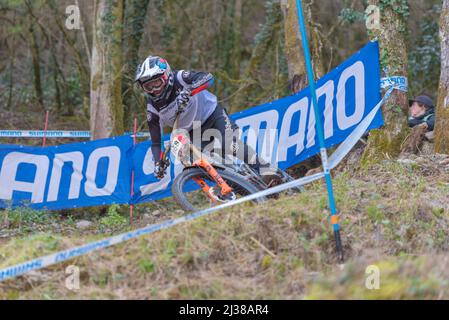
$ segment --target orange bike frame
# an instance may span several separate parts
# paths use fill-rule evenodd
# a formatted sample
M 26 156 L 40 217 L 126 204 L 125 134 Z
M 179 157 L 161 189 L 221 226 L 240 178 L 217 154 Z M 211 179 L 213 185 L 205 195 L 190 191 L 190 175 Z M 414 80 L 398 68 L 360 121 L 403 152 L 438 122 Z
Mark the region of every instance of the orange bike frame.
M 232 189 L 226 182 L 219 174 L 215 168 L 203 157 L 202 153 L 198 150 L 190 143 L 189 148 L 193 154 L 194 158 L 199 159 L 193 162 L 193 166 L 203 168 L 209 176 L 214 180 L 221 189 L 222 195 L 226 195 L 232 192 Z M 210 195 L 210 188 L 204 180 L 200 178 L 194 178 L 193 180 L 197 183 L 206 194 L 213 200 L 214 200 Z M 161 157 L 161 159 L 167 159 L 168 155 L 168 150 L 167 148 Z
M 218 185 L 221 189 L 222 196 L 228 194 L 232 192 L 232 189 L 226 182 L 219 174 L 217 171 L 208 161 L 201 158 L 193 163 L 196 166 L 204 169 L 207 173 Z M 204 191 L 205 190 L 201 185 L 200 183 L 200 185 Z M 205 183 L 204 180 L 203 183 Z

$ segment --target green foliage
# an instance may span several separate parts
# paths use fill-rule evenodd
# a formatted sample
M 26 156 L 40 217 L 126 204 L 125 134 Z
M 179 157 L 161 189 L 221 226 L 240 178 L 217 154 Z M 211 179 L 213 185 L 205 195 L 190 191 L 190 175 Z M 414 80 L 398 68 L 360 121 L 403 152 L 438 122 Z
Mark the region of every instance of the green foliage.
M 25 3 L 25 1 L 23 0 L 4 0 L 4 5 L 7 7 L 15 8 L 23 6 Z
M 343 8 L 340 12 L 339 17 L 338 15 L 339 20 L 345 23 L 352 24 L 356 22 L 365 21 L 365 13 L 363 12 L 358 11 L 351 8 Z
M 92 280 L 95 284 L 101 288 L 105 288 L 111 280 L 112 276 L 111 271 L 106 269 L 102 269 L 95 272 L 92 276 Z
M 78 73 L 74 71 L 66 78 L 67 93 L 68 97 L 68 98 L 72 104 L 77 108 L 75 109 L 80 109 L 82 108 L 83 98 L 80 94 L 81 89 L 80 85 L 80 81 L 81 81 Z
M 415 96 L 425 92 L 431 96 L 435 97 L 438 90 L 441 60 L 440 53 L 439 30 L 438 18 L 441 10 L 441 5 L 434 5 L 428 15 L 423 16 L 419 23 L 420 34 L 409 37 L 410 44 L 409 57 L 409 84 L 411 96 Z
M 381 12 L 385 11 L 388 8 L 392 9 L 392 11 L 400 16 L 404 19 L 408 18 L 410 15 L 410 11 L 409 7 L 408 0 L 380 0 L 379 5 Z
M 370 206 L 368 207 L 367 208 L 367 214 L 370 219 L 374 222 L 380 222 L 385 219 L 385 216 L 383 212 L 379 207 L 380 206 Z
M 23 26 L 19 25 L 13 25 L 15 26 L 10 26 L 8 29 L 8 33 L 11 35 L 17 35 L 23 32 L 24 29 Z
M 155 269 L 155 265 L 153 261 L 149 260 L 140 260 L 139 263 L 140 268 L 142 272 L 147 273 L 153 273 Z
M 169 18 L 169 14 L 172 10 L 171 1 L 163 0 L 155 0 L 155 6 L 158 10 L 159 14 L 158 15 L 159 23 L 163 26 L 162 31 L 161 37 L 161 42 L 162 46 L 166 47 L 166 50 L 170 50 L 171 43 L 173 42 L 177 33 L 176 27 L 170 23 Z
M 0 212 L 0 222 L 7 226 L 10 229 L 17 229 L 21 232 L 30 232 L 35 231 L 42 227 L 46 226 L 56 221 L 56 216 L 52 213 L 48 211 L 39 211 L 32 209 L 28 207 L 20 207 L 18 208 L 2 210 Z
M 111 229 L 115 229 L 122 228 L 126 225 L 128 224 L 128 218 L 127 218 L 123 216 L 119 213 L 120 206 L 115 204 L 111 205 L 108 209 L 107 216 L 102 218 L 100 221 L 100 226 L 104 228 Z

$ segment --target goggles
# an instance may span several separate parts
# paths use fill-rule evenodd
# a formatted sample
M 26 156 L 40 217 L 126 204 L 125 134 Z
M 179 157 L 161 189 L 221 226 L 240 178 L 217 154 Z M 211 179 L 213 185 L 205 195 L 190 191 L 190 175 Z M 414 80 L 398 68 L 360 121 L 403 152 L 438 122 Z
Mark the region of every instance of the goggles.
M 160 77 L 156 79 L 150 80 L 147 81 L 141 84 L 142 87 L 145 92 L 151 94 L 160 94 L 164 89 L 168 81 L 168 76 L 165 74 Z

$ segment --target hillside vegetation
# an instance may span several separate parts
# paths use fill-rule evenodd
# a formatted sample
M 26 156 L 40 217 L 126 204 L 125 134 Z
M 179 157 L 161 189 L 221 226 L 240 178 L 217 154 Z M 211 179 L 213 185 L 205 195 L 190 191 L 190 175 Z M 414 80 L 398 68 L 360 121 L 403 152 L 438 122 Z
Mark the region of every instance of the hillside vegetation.
M 309 186 L 306 192 L 293 197 L 284 196 L 260 206 L 245 204 L 184 224 L 134 240 L 11 280 L 0 283 L 0 298 L 5 299 L 162 299 L 334 299 L 449 299 L 449 184 L 449 157 L 436 155 L 389 161 L 370 167 L 340 172 L 335 175 L 335 186 L 338 209 L 342 212 L 343 240 L 347 258 L 345 265 L 338 265 L 334 252 L 334 244 L 331 229 L 328 223 L 327 196 L 321 181 Z M 128 226 L 127 207 L 112 207 L 106 212 L 68 212 L 54 213 L 17 210 L 0 211 L 4 227 L 0 234 L 0 267 L 4 267 L 49 253 L 79 245 L 117 233 L 181 215 L 181 211 L 168 199 L 163 201 L 138 207 L 137 220 L 133 226 Z M 70 292 L 65 285 L 66 275 L 65 270 L 68 265 L 77 265 L 81 272 L 80 290 Z M 380 271 L 380 290 L 368 290 L 365 286 L 366 277 L 365 270 L 370 265 L 376 265 Z M 84 230 L 76 225 L 83 218 L 93 223 Z

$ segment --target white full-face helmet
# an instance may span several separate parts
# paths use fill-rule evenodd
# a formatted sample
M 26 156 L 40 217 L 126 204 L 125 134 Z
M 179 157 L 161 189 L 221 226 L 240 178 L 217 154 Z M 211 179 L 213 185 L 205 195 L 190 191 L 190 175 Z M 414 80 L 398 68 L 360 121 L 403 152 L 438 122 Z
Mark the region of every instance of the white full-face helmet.
M 143 63 L 138 65 L 136 73 L 135 81 L 139 83 L 144 91 L 156 100 L 160 100 L 166 98 L 173 88 L 174 81 L 174 77 L 168 62 L 163 58 L 156 56 L 148 56 Z

